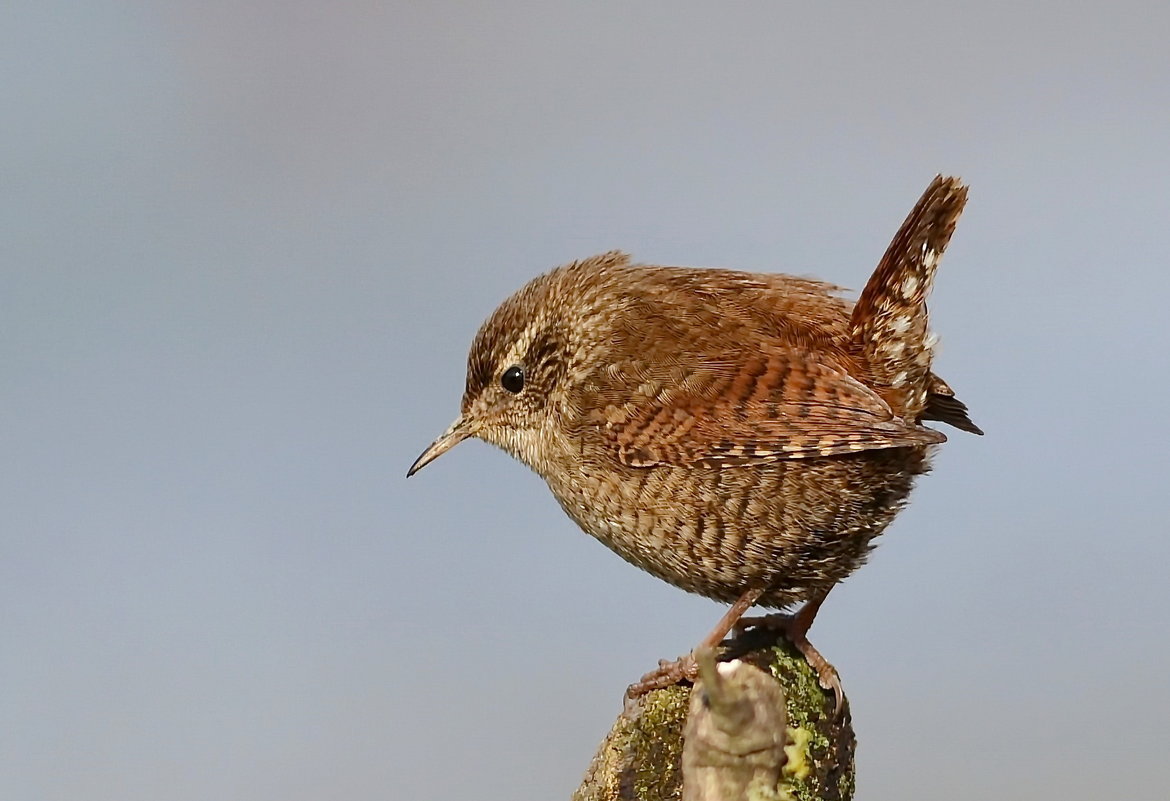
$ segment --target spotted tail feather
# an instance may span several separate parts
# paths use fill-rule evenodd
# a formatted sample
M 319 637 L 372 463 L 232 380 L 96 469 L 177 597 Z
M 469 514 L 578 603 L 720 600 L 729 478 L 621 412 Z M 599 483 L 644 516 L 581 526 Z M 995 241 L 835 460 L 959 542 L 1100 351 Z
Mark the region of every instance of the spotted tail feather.
M 927 407 L 931 386 L 931 362 L 935 337 L 929 332 L 926 299 L 930 292 L 938 263 L 950 239 L 967 198 L 967 188 L 957 178 L 936 176 L 899 229 L 852 311 L 850 323 L 852 344 L 869 368 L 871 381 L 897 414 L 910 422 L 920 419 Z

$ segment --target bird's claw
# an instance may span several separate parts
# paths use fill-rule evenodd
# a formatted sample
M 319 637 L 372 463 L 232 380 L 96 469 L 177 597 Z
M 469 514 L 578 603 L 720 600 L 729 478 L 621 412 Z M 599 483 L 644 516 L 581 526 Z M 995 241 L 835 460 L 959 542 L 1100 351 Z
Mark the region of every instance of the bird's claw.
M 654 690 L 666 688 L 684 681 L 693 682 L 697 676 L 698 666 L 692 654 L 688 654 L 675 660 L 659 659 L 659 667 L 655 670 L 645 674 L 639 681 L 629 686 L 626 692 L 626 698 L 630 700 L 636 699 Z

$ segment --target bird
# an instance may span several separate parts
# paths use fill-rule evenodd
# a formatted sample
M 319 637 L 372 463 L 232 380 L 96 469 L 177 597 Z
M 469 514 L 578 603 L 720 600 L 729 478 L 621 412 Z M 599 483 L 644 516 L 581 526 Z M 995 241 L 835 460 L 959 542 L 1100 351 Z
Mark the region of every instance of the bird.
M 807 633 L 829 591 L 864 563 L 876 539 L 906 504 L 916 477 L 928 471 L 932 454 L 947 436 L 924 423 L 938 421 L 973 434 L 983 434 L 949 385 L 931 370 L 937 338 L 929 329 L 926 303 L 938 266 L 967 200 L 968 188 L 956 177 L 935 176 L 896 233 L 855 303 L 833 284 L 794 275 L 635 263 L 619 250 L 568 263 L 533 279 L 501 304 L 479 328 L 470 349 L 460 415 L 409 467 L 409 477 L 469 436 L 499 447 L 542 476 L 564 512 L 583 529 L 628 562 L 677 587 L 732 606 L 696 648 L 713 647 L 735 629 L 754 624 L 775 625 L 801 651 L 841 707 L 843 694 L 837 671 L 808 640 Z M 695 660 L 689 656 L 661 664 L 628 689 L 630 697 L 695 676 Z M 744 616 L 753 605 L 783 611 L 755 619 Z

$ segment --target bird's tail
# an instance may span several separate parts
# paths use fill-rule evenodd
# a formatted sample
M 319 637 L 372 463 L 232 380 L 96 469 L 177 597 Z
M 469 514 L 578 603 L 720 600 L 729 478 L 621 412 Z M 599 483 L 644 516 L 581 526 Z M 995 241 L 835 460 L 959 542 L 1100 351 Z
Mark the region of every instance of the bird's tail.
M 899 229 L 852 311 L 850 323 L 852 345 L 869 367 L 871 380 L 899 415 L 909 420 L 918 420 L 926 406 L 930 390 L 932 354 L 935 338 L 929 331 L 926 299 L 930 292 L 938 263 L 950 239 L 967 199 L 967 187 L 956 178 L 936 176 Z

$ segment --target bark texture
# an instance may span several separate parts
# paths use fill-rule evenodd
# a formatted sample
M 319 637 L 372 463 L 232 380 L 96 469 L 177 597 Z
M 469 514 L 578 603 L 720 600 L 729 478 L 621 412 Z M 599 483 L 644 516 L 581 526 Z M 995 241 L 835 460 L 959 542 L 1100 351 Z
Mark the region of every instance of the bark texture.
M 713 649 L 704 648 L 696 653 L 700 676 L 690 695 L 688 718 L 683 732 L 682 773 L 682 801 L 742 801 L 747 798 L 768 801 L 790 798 L 790 780 L 807 771 L 807 761 L 800 757 L 798 744 L 788 733 L 785 696 L 781 686 L 771 675 L 748 663 L 738 660 L 716 663 Z M 786 752 L 791 740 L 794 751 L 792 760 Z

